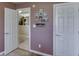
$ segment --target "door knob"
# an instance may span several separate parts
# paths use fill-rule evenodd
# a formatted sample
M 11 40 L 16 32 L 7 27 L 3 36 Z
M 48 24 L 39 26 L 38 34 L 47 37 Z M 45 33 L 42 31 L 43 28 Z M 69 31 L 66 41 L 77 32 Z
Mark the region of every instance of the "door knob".
M 55 36 L 62 36 L 60 35 L 56 34 L 58 35 Z
M 56 36 L 63 36 L 63 34 L 56 34 Z

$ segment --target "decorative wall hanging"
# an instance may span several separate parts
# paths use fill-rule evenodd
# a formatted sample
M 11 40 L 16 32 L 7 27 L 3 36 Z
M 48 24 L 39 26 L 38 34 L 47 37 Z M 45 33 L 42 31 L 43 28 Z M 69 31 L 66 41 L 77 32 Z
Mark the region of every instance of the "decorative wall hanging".
M 41 27 L 45 25 L 48 20 L 48 16 L 46 12 L 45 13 L 44 9 L 39 9 L 39 10 L 36 14 L 35 12 L 35 16 L 37 20 L 36 26 L 37 26 Z

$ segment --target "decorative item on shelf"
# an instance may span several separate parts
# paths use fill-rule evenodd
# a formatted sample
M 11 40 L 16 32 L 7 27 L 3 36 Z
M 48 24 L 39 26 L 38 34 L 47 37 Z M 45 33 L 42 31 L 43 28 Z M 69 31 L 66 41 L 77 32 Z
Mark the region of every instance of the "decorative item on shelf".
M 25 17 L 22 16 L 19 21 L 19 25 L 27 25 L 25 24 L 26 20 Z
M 45 23 L 36 23 L 36 26 L 41 27 L 45 25 Z
M 39 10 L 35 15 L 35 16 L 37 20 L 36 26 L 39 27 L 43 27 L 46 23 L 48 20 L 48 16 L 46 12 L 45 13 L 44 9 L 39 9 Z

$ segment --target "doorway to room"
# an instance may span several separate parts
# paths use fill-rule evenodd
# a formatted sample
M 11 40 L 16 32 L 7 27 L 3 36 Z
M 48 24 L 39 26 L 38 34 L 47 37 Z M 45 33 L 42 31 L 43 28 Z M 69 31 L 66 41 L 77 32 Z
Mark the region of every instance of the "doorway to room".
M 24 50 L 29 50 L 30 48 L 30 8 L 20 8 L 22 9 L 17 9 L 18 17 L 18 34 L 19 48 L 20 48 Z

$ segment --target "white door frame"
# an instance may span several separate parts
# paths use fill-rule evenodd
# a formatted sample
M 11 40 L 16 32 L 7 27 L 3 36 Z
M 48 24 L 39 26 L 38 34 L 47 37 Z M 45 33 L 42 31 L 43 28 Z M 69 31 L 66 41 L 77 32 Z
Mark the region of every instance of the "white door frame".
M 29 49 L 26 49 L 29 51 L 31 48 L 31 8 L 29 7 L 28 6 L 27 9 L 29 8 L 30 12 L 29 23 Z M 26 9 L 26 8 L 20 8 L 15 10 L 18 12 L 18 10 L 22 9 Z M 18 16 L 17 19 L 18 21 L 19 20 Z M 19 45 L 19 40 L 18 42 L 18 47 Z M 17 28 L 17 32 L 18 34 L 18 30 Z M 17 14 L 16 12 L 17 16 L 19 15 Z M 16 22 L 18 23 L 20 21 Z M 17 34 L 17 36 L 18 36 L 18 35 Z
M 54 4 L 53 7 L 53 56 L 56 56 L 56 8 L 57 6 L 61 6 L 67 4 L 73 4 L 71 3 L 61 3 L 59 4 Z
M 59 6 L 71 5 L 74 4 L 72 5 L 77 5 L 78 7 L 79 3 L 61 3 L 59 4 L 54 4 L 53 7 L 53 54 L 55 57 L 56 53 L 56 48 L 55 44 L 56 40 L 56 12 L 55 14 L 56 10 L 56 7 Z M 77 55 L 77 53 L 73 54 L 76 55 Z
M 31 48 L 31 16 L 29 19 L 29 51 Z M 18 22 L 19 24 L 18 19 L 19 21 L 18 14 L 17 13 L 18 9 L 16 10 L 16 14 L 17 26 L 17 40 L 18 38 Z M 30 10 L 30 17 L 31 15 L 31 9 L 32 8 L 28 7 Z M 17 42 L 18 46 L 17 49 L 19 46 L 19 41 Z M 5 52 L 5 47 L 3 52 L 4 54 Z M 4 48 L 5 46 L 5 41 L 4 42 Z M 22 7 L 21 9 L 23 9 Z M 4 39 L 5 40 L 5 36 Z M 2 53 L 1 52 L 1 54 L 2 54 Z

